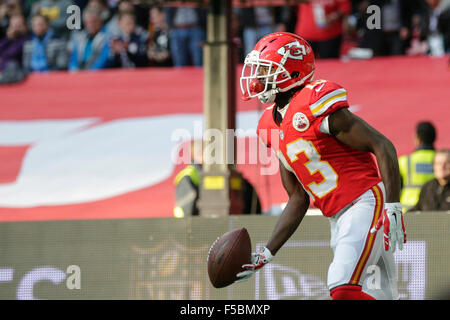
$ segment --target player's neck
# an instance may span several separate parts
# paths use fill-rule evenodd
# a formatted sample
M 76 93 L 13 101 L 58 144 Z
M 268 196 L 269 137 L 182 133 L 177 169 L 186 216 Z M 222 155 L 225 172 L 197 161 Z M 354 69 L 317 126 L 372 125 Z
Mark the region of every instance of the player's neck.
M 304 88 L 304 86 L 300 86 L 292 89 L 286 92 L 281 92 L 277 93 L 275 100 L 276 106 L 280 109 L 285 107 L 290 101 L 295 94 L 296 93 L 302 89 Z
M 299 86 L 301 87 L 294 88 L 286 92 L 283 92 L 277 93 L 275 101 L 274 113 L 273 115 L 274 119 L 277 124 L 277 125 L 281 125 L 281 123 L 284 117 L 285 111 L 286 113 L 287 106 L 290 102 L 293 96 L 299 91 L 305 87 L 303 86 Z

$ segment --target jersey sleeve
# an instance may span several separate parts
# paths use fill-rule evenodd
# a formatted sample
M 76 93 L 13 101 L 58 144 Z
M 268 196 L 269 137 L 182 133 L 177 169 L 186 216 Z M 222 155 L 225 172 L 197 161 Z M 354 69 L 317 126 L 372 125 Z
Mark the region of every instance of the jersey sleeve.
M 330 81 L 322 81 L 324 82 L 317 81 L 312 88 L 311 92 L 309 107 L 311 112 L 314 117 L 325 117 L 334 112 L 342 108 L 348 108 L 349 106 L 347 99 L 347 93 L 346 89 L 339 85 Z

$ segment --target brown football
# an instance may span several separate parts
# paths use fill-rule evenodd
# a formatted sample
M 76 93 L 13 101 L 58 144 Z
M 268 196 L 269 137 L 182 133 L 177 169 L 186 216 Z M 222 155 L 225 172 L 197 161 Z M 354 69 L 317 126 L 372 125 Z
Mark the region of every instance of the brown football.
M 242 265 L 247 264 L 251 262 L 251 241 L 248 232 L 245 228 L 240 228 L 229 232 L 216 239 L 210 248 L 207 261 L 208 263 L 208 272 L 211 283 L 216 288 L 222 288 L 231 284 L 237 279 L 236 274 L 242 271 Z

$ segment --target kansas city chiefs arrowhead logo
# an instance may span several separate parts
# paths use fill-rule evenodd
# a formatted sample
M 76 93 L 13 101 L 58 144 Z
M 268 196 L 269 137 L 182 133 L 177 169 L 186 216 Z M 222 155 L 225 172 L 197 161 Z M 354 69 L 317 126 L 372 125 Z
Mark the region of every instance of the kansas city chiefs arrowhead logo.
M 283 56 L 285 55 L 287 51 L 289 51 L 288 58 L 300 60 L 303 60 L 303 56 L 307 55 L 305 46 L 301 44 L 297 41 L 293 41 L 293 42 L 288 43 L 281 47 L 277 50 L 277 53 Z

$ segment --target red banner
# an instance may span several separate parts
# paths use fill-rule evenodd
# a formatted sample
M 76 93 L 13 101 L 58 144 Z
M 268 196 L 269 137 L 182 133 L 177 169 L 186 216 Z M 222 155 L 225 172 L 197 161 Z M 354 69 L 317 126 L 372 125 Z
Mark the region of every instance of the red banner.
M 184 166 L 175 162 L 174 157 L 185 140 L 179 139 L 180 134 L 193 138 L 202 130 L 203 69 L 181 68 L 126 70 L 108 70 L 96 72 L 32 74 L 24 83 L 0 87 L 0 221 L 64 219 L 128 218 L 143 217 L 171 217 L 174 199 L 173 178 Z M 345 87 L 352 110 L 393 141 L 399 155 L 413 151 L 415 124 L 421 120 L 431 120 L 437 127 L 437 147 L 450 147 L 450 111 L 448 107 L 450 75 L 447 58 L 417 57 L 413 58 L 400 57 L 347 62 L 335 61 L 318 61 L 316 79 L 322 78 L 334 81 Z M 254 184 L 263 204 L 263 209 L 267 211 L 287 200 L 278 175 L 261 175 L 261 164 L 238 164 L 238 169 Z M 263 107 L 256 101 L 242 102 L 238 88 L 238 105 L 237 124 L 244 132 L 238 139 L 254 140 L 257 121 Z M 238 153 L 247 152 L 248 144 L 239 148 Z

